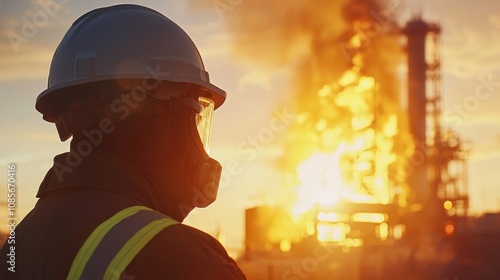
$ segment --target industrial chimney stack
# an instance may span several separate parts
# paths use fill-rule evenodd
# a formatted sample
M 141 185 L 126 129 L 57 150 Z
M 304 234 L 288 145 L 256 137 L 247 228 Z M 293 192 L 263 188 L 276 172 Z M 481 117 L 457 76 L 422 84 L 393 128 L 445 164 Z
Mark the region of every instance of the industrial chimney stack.
M 410 188 L 410 202 L 424 204 L 429 199 L 430 191 L 427 173 L 428 163 L 427 155 L 426 114 L 427 97 L 426 90 L 427 82 L 426 40 L 429 29 L 429 25 L 418 16 L 408 22 L 404 30 L 407 40 L 408 68 L 408 100 L 409 128 L 415 145 L 415 149 L 412 164 L 412 171 L 408 176 L 408 184 Z

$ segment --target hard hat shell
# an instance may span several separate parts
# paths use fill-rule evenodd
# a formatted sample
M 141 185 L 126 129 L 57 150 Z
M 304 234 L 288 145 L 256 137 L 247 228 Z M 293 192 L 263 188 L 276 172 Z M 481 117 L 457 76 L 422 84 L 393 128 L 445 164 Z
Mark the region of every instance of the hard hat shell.
M 96 9 L 85 14 L 76 20 L 66 33 L 56 50 L 51 63 L 48 81 L 48 88 L 37 97 L 35 108 L 44 115 L 45 120 L 55 122 L 60 114 L 62 104 L 77 97 L 79 90 L 86 85 L 93 84 L 97 82 L 127 79 L 155 79 L 172 82 L 187 83 L 201 88 L 206 96 L 214 101 L 216 109 L 224 102 L 226 97 L 226 92 L 211 83 L 198 50 L 188 35 L 176 24 L 155 10 L 141 6 L 126 4 Z M 154 74 L 160 71 L 161 75 Z

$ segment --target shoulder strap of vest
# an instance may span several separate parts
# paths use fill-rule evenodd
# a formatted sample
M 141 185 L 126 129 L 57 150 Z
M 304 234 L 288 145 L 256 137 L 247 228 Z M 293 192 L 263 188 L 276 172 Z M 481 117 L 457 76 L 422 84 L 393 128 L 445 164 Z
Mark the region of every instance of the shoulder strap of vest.
M 99 225 L 86 240 L 74 259 L 68 275 L 66 279 L 120 279 L 121 275 L 125 269 L 139 252 L 146 246 L 148 242 L 162 230 L 167 227 L 178 223 L 177 221 L 165 215 L 144 206 L 132 206 L 117 213 L 110 218 Z

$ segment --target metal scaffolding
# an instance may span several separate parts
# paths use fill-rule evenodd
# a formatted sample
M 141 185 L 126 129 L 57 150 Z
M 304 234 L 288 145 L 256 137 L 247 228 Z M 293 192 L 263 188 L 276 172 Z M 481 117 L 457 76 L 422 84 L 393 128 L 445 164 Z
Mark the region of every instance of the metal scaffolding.
M 426 142 L 428 149 L 427 155 L 428 159 L 428 179 L 432 192 L 436 194 L 439 202 L 443 205 L 449 216 L 455 216 L 462 217 L 467 214 L 468 204 L 467 170 L 466 165 L 468 150 L 468 143 L 462 141 L 454 131 L 448 130 L 443 130 L 441 123 L 441 108 L 442 104 L 441 89 L 440 51 L 439 44 L 441 28 L 436 24 L 426 24 L 427 28 L 426 39 L 426 58 L 427 100 L 426 104 L 427 134 Z

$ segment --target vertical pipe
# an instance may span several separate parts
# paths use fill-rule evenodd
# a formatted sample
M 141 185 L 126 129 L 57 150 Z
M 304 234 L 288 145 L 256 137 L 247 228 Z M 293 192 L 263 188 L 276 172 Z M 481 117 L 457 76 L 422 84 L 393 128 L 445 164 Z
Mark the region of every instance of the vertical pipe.
M 404 30 L 407 37 L 408 69 L 408 99 L 409 129 L 416 147 L 413 158 L 410 162 L 412 165 L 408 177 L 408 184 L 410 188 L 410 203 L 425 203 L 429 197 L 429 188 L 427 174 L 426 123 L 426 72 L 427 68 L 425 52 L 426 42 L 426 37 L 428 30 L 428 25 L 419 17 L 408 22 Z

